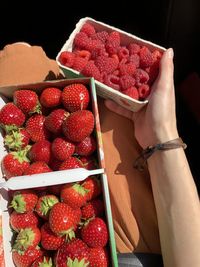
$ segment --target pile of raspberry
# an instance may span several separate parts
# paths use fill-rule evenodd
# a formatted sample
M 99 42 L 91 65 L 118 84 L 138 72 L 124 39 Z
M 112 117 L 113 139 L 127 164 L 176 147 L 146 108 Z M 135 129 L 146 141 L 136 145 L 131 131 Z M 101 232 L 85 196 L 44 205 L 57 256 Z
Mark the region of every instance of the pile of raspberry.
M 137 100 L 145 100 L 150 93 L 151 87 L 157 76 L 159 71 L 159 63 L 163 53 L 156 49 L 151 52 L 148 47 L 144 45 L 140 45 L 134 42 L 132 42 L 127 45 L 123 45 L 120 38 L 120 34 L 116 31 L 109 32 L 105 31 L 96 31 L 93 25 L 89 23 L 85 23 L 76 35 L 74 39 L 72 52 L 68 51 L 64 51 L 60 54 L 59 61 L 65 66 L 76 70 L 85 76 L 92 77 L 99 81 L 116 90 Z

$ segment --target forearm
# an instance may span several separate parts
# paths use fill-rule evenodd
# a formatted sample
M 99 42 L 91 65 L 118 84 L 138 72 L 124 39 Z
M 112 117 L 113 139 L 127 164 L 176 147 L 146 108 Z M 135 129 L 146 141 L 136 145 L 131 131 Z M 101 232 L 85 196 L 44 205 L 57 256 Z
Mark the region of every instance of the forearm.
M 181 148 L 165 151 L 160 151 L 156 152 L 149 158 L 148 163 L 150 173 L 153 192 L 157 214 L 158 219 L 162 251 L 165 267 L 200 266 L 200 255 L 199 251 L 200 245 L 200 208 L 198 195 L 183 149 Z

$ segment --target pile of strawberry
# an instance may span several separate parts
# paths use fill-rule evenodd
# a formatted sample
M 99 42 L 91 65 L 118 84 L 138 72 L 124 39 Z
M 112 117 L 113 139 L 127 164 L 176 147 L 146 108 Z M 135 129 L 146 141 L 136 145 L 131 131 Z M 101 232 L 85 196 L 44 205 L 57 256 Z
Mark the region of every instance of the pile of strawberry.
M 85 23 L 76 35 L 74 39 L 72 52 L 68 51 L 63 51 L 60 55 L 59 60 L 64 66 L 75 69 L 85 76 L 92 76 L 97 80 L 122 93 L 129 96 L 134 99 L 141 100 L 146 99 L 150 92 L 153 83 L 158 75 L 159 67 L 159 63 L 163 53 L 157 49 L 150 51 L 148 47 L 144 45 L 140 45 L 134 42 L 132 42 L 127 45 L 122 44 L 120 34 L 116 31 L 109 32 L 105 31 L 97 31 L 91 23 Z
M 22 190 L 14 193 L 10 206 L 13 210 L 10 217 L 10 225 L 15 232 L 13 249 L 12 254 L 14 263 L 18 267 L 42 267 L 55 266 L 59 267 L 88 266 L 108 266 L 108 258 L 106 250 L 108 239 L 108 230 L 104 219 L 100 218 L 104 211 L 101 196 L 101 187 L 100 180 L 96 177 L 89 177 L 84 182 L 48 187 L 44 187 L 33 190 Z M 15 176 L 35 174 L 83 167 L 89 169 L 96 169 L 96 141 L 94 131 L 94 116 L 90 109 L 90 95 L 86 85 L 79 83 L 74 83 L 63 88 L 51 87 L 46 88 L 39 94 L 31 90 L 18 90 L 14 92 L 13 101 L 4 105 L 0 112 L 0 124 L 4 133 L 4 141 L 8 154 L 2 159 L 1 166 L 6 179 L 11 179 Z
M 93 133 L 94 125 L 94 117 L 92 112 L 87 109 L 90 101 L 90 96 L 88 90 L 85 85 L 77 83 L 66 86 L 63 90 L 53 87 L 44 89 L 40 95 L 37 95 L 36 92 L 29 90 L 16 90 L 13 96 L 13 101 L 6 104 L 0 111 L 0 124 L 5 133 L 4 140 L 5 145 L 8 150 L 8 154 L 3 159 L 1 164 L 3 173 L 7 179 L 14 176 L 27 175 L 46 172 L 76 168 L 80 167 L 95 168 L 95 158 L 93 155 L 96 149 L 96 140 Z
M 76 183 L 69 183 L 62 186 L 57 190 L 56 186 L 49 187 L 44 193 L 37 190 L 25 190 L 15 191 L 12 196 L 12 200 L 9 207 L 13 209 L 10 216 L 10 224 L 14 232 L 14 240 L 12 248 L 12 255 L 13 261 L 17 267 L 80 267 L 84 267 L 88 266 L 95 267 L 108 267 L 109 261 L 107 248 L 108 238 L 108 229 L 105 221 L 104 206 L 101 196 L 101 185 L 96 177 L 92 177 L 86 179 L 82 184 Z

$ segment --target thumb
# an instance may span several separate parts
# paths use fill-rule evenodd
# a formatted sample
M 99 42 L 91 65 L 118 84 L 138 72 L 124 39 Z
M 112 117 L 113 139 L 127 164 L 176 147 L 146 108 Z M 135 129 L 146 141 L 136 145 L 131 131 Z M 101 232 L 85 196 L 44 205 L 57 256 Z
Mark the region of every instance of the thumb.
M 159 74 L 156 82 L 155 91 L 158 90 L 160 90 L 162 88 L 166 90 L 170 90 L 172 88 L 174 71 L 173 58 L 174 55 L 173 50 L 174 49 L 170 48 L 169 49 L 165 51 L 161 59 L 160 64 Z

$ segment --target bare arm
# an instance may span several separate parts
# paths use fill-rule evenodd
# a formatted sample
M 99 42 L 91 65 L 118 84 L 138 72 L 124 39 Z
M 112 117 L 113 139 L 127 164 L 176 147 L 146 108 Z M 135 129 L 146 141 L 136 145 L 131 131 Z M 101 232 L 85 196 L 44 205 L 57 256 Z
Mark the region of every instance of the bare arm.
M 160 237 L 162 253 L 165 267 L 176 267 L 191 266 L 196 267 L 200 266 L 200 209 L 199 200 L 195 184 L 183 149 L 180 148 L 171 150 L 155 152 L 148 160 L 148 164 L 151 180 L 154 199 L 157 213 Z M 160 72 L 159 76 L 153 87 L 152 93 L 149 98 L 149 103 L 146 108 L 137 113 L 132 113 L 123 109 L 110 101 L 106 101 L 106 106 L 112 110 L 126 116 L 134 121 L 135 129 L 135 135 L 140 145 L 145 149 L 147 146 L 168 141 L 178 137 L 178 133 L 176 125 L 174 89 L 173 80 L 173 52 L 170 48 L 164 55 L 161 61 Z

